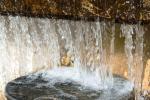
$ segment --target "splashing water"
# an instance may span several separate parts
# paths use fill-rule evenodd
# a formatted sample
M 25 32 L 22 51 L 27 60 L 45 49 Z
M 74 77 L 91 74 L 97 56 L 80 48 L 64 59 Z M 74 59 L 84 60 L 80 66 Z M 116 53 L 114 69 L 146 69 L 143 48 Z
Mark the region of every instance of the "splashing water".
M 3 90 L 7 82 L 20 76 L 27 75 L 25 74 L 36 72 L 43 69 L 53 69 L 47 73 L 51 75 L 55 75 L 66 77 L 78 81 L 85 86 L 91 87 L 95 89 L 107 89 L 112 88 L 114 83 L 114 79 L 112 73 L 113 66 L 109 64 L 113 58 L 115 51 L 115 25 L 110 23 L 95 21 L 97 22 L 73 21 L 64 20 L 46 19 L 33 18 L 19 17 L 8 17 L 0 16 L 0 78 L 0 88 Z M 144 33 L 142 27 L 139 25 L 127 25 L 123 24 L 125 25 L 121 25 L 121 29 L 124 37 L 125 37 L 125 53 L 127 58 L 128 72 L 128 76 L 131 81 L 136 84 L 136 88 L 140 87 L 142 79 L 140 77 L 142 76 L 142 72 L 139 71 L 143 69 L 143 63 L 142 59 L 143 53 L 143 35 Z M 67 68 L 60 70 L 59 66 L 61 66 L 61 57 L 66 55 L 70 57 L 74 67 L 69 69 Z M 125 87 L 132 91 L 132 84 L 130 84 L 130 87 Z M 134 45 L 133 35 L 136 35 L 135 43 Z M 135 52 L 133 55 L 134 46 L 135 45 Z M 136 71 L 140 72 L 137 75 Z M 76 74 L 71 74 L 70 72 L 74 73 Z
M 121 29 L 125 38 L 125 51 L 128 61 L 127 60 L 128 68 L 128 76 L 129 74 L 128 78 L 133 82 L 135 88 L 135 92 L 138 92 L 136 93 L 135 94 L 135 100 L 142 100 L 139 98 L 141 98 L 139 94 L 142 89 L 141 82 L 142 84 L 142 80 L 143 66 L 143 40 L 144 30 L 142 26 L 138 25 L 123 25 L 122 24 Z M 133 35 L 136 35 L 134 39 L 133 36 Z

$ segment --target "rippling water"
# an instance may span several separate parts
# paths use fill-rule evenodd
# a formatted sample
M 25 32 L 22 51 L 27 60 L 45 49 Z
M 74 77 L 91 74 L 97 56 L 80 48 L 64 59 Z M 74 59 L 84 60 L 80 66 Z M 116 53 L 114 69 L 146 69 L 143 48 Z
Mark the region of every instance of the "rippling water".
M 30 75 L 19 78 L 9 83 L 8 84 L 6 90 L 7 95 L 6 95 L 9 99 L 26 100 L 74 100 L 132 100 L 133 96 L 132 92 L 133 88 L 133 86 L 130 81 L 129 81 L 122 77 L 114 75 L 114 85 L 110 88 L 104 89 L 102 84 L 97 84 L 99 83 L 94 76 L 90 75 L 91 76 L 85 75 L 84 78 L 79 76 L 75 68 L 56 68 L 45 72 L 40 72 Z

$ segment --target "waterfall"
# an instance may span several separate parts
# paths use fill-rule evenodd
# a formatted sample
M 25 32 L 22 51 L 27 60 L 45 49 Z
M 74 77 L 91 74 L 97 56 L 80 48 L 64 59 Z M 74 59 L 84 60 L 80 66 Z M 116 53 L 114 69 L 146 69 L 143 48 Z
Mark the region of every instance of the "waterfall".
M 1 50 L 0 48 L 1 56 L 1 68 L 1 74 L 1 85 L 3 89 L 7 82 L 11 80 L 20 76 L 25 75 L 29 73 L 35 72 L 41 69 L 48 69 L 56 67 L 61 66 L 60 61 L 61 57 L 66 56 L 70 56 L 72 61 L 74 61 L 73 65 L 78 71 L 83 78 L 90 73 L 96 76 L 95 81 L 98 77 L 99 82 L 105 86 L 105 83 L 114 82 L 109 80 L 113 78 L 112 77 L 111 72 L 108 71 L 107 59 L 106 51 L 104 47 L 102 38 L 105 34 L 106 24 L 105 22 L 99 23 L 101 22 L 76 22 L 64 20 L 44 19 L 35 18 L 17 17 L 5 17 L 1 16 L 0 26 L 1 30 Z
M 1 47 L 0 52 L 0 62 L 1 60 L 0 67 L 0 77 L 2 81 L 0 83 L 1 88 L 4 88 L 7 82 L 11 80 L 20 76 L 25 75 L 32 72 L 35 72 L 41 69 L 48 69 L 52 67 L 58 66 L 60 58 L 58 42 L 58 39 L 55 28 L 54 23 L 48 19 L 43 19 L 45 20 L 40 19 L 36 19 L 16 17 L 5 17 L 1 16 L 0 19 L 0 26 L 1 30 L 0 37 L 0 41 Z
M 133 47 L 133 42 L 132 35 L 134 34 L 133 30 L 134 32 L 133 27 L 135 26 L 129 25 L 122 25 L 121 27 L 123 34 L 125 38 L 125 53 L 128 59 L 127 61 L 128 67 L 128 76 L 129 78 L 133 78 L 133 74 L 132 76 L 133 72 L 134 69 L 133 68 L 134 65 L 133 62 L 133 54 L 132 54 L 134 46 Z
M 73 67 L 76 71 L 79 76 L 82 83 L 86 85 L 87 84 L 93 84 L 100 89 L 107 89 L 113 87 L 113 67 L 111 63 L 116 53 L 115 42 L 115 34 L 116 25 L 110 22 L 98 21 L 93 22 L 79 21 L 62 20 L 50 19 L 30 18 L 24 17 L 0 16 L 0 77 L 0 90 L 5 88 L 5 85 L 10 81 L 18 77 L 42 70 L 48 70 L 53 69 L 64 66 L 61 62 L 61 58 L 67 57 L 71 63 L 68 65 Z M 139 88 L 141 84 L 142 79 L 143 61 L 142 56 L 143 58 L 143 36 L 144 32 L 142 26 L 138 25 L 128 25 L 122 24 L 120 30 L 125 38 L 125 43 L 124 47 L 125 53 L 127 59 L 128 75 L 129 80 L 135 84 L 135 88 Z
M 140 94 L 139 94 L 142 89 L 142 82 L 143 66 L 143 44 L 144 40 L 143 39 L 144 31 L 143 26 L 137 25 L 122 25 L 121 28 L 123 35 L 125 38 L 125 53 L 128 60 L 127 59 L 128 69 L 128 78 L 133 82 L 135 89 L 135 94 L 136 98 L 134 99 L 139 100 L 140 100 Z M 137 95 L 136 93 L 137 91 Z

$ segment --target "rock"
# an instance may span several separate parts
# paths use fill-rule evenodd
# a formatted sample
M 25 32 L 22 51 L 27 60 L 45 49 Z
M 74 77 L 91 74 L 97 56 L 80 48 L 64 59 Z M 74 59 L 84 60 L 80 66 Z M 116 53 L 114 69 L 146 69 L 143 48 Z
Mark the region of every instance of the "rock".
M 0 100 L 7 100 L 1 91 L 0 92 Z
M 61 66 L 71 66 L 72 63 L 71 58 L 70 56 L 63 56 L 61 59 Z
M 121 54 L 117 53 L 119 54 L 114 55 L 110 61 L 110 65 L 108 65 L 112 67 L 111 70 L 112 68 L 112 73 L 115 74 L 119 75 L 123 77 L 128 78 L 128 68 L 126 62 L 126 56 L 122 54 Z
M 150 0 L 143 0 L 143 7 L 141 11 L 142 20 L 146 22 L 147 20 L 147 22 L 150 21 Z
M 145 91 L 150 91 L 150 58 L 147 62 L 145 69 L 144 75 L 143 82 L 142 86 L 144 91 L 147 90 Z
M 0 13 L 4 15 L 9 15 L 7 14 L 15 15 L 39 17 L 48 17 L 52 18 L 53 17 L 57 18 L 74 19 L 81 19 L 94 20 L 98 17 L 102 20 L 106 19 L 109 20 L 116 20 L 116 22 L 120 22 L 137 23 L 139 20 L 144 21 L 149 21 L 150 19 L 150 14 L 149 12 L 150 10 L 148 5 L 150 4 L 148 0 L 102 0 L 56 0 L 2 0 L 4 1 L 0 1 Z
M 146 7 L 150 7 L 150 0 L 143 0 L 143 6 Z

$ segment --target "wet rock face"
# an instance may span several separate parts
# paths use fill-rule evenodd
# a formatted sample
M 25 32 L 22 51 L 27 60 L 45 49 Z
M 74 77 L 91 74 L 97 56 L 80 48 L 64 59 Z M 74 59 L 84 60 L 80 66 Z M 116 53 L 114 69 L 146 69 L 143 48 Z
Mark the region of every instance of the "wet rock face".
M 103 0 L 58 0 L 4 0 L 0 1 L 0 13 L 2 14 L 6 14 L 21 15 L 39 17 L 37 16 L 44 17 L 48 17 L 65 18 L 69 19 L 71 18 L 75 19 L 84 18 L 92 20 L 98 17 L 102 18 L 100 19 L 104 19 L 115 20 L 121 22 L 121 21 L 130 22 L 135 22 L 139 20 L 144 20 L 146 21 L 150 19 L 149 12 L 150 10 L 148 5 L 150 4 L 148 0 Z
M 146 7 L 150 7 L 150 0 L 143 0 L 143 6 Z
M 149 20 L 150 22 L 150 0 L 143 0 L 143 7 L 142 11 L 143 15 L 143 20 Z
M 146 90 L 150 92 L 150 59 L 148 59 L 145 69 L 143 81 L 143 82 L 142 86 L 143 84 L 143 90 Z
M 71 57 L 67 56 L 63 56 L 61 59 L 61 66 L 71 66 L 72 64 L 72 62 Z

